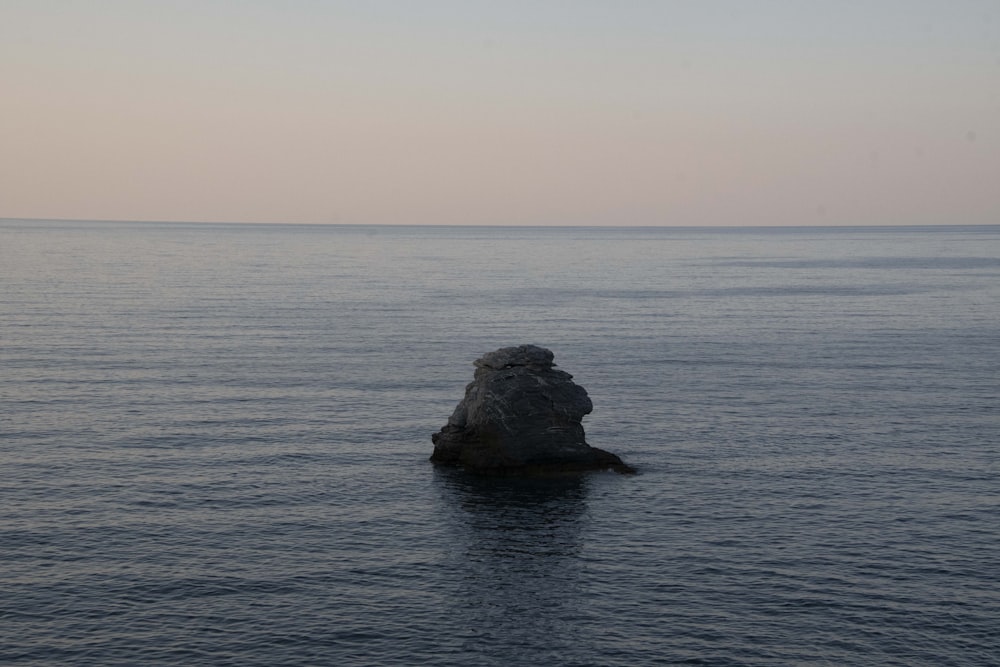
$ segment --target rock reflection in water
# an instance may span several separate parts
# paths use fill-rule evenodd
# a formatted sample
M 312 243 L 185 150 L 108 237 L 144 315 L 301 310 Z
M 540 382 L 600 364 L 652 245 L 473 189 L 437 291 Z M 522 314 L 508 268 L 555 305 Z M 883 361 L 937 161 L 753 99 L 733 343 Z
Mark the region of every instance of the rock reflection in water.
M 456 543 L 448 565 L 453 568 L 456 586 L 447 617 L 458 625 L 466 642 L 460 650 L 480 652 L 486 664 L 511 664 L 530 655 L 533 660 L 562 662 L 569 655 L 587 655 L 586 612 L 580 605 L 587 574 L 581 559 L 587 517 L 587 476 L 544 478 L 477 477 L 459 470 L 439 469 L 434 475 Z

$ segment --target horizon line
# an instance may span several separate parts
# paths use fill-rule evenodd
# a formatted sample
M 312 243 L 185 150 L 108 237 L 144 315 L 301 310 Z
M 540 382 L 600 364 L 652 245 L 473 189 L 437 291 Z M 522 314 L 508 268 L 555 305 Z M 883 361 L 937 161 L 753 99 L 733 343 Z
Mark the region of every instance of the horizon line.
M 933 228 L 946 227 L 1000 227 L 1000 221 L 993 223 L 891 223 L 869 224 L 858 223 L 794 224 L 776 224 L 766 225 L 758 224 L 740 225 L 728 224 L 695 225 L 643 224 L 614 225 L 580 224 L 549 224 L 541 225 L 519 224 L 387 223 L 301 222 L 210 220 L 174 220 L 156 219 L 25 217 L 0 217 L 0 223 L 23 222 L 94 223 L 172 225 L 234 225 L 333 227 L 428 228 L 539 229 L 738 229 L 855 228 L 867 229 L 913 227 Z

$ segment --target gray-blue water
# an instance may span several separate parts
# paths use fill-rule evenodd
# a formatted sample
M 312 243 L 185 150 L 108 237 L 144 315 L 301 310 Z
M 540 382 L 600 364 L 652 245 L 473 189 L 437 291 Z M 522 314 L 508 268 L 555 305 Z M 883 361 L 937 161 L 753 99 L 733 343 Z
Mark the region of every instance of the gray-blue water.
M 0 220 L 0 663 L 15 665 L 934 665 L 996 665 L 1000 654 L 1000 227 L 836 229 L 559 229 L 381 228 L 44 222 Z M 606 473 L 559 480 L 480 479 L 432 467 L 430 435 L 445 423 L 484 351 L 526 342 L 544 345 L 590 394 L 596 409 L 585 421 L 589 443 L 615 452 L 642 471 L 636 478 Z

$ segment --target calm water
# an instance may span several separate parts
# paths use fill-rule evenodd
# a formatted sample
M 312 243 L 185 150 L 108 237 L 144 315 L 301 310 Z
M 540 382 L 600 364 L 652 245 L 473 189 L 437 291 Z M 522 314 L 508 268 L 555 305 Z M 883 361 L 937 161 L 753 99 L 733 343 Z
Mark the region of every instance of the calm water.
M 1000 653 L 1000 227 L 742 230 L 382 228 L 26 222 L 0 220 L 0 663 L 16 665 L 996 665 Z M 525 341 L 545 345 L 590 394 L 596 409 L 585 421 L 590 443 L 617 452 L 643 472 L 637 478 L 603 474 L 545 482 L 477 479 L 430 466 L 430 434 L 445 423 L 482 352 Z

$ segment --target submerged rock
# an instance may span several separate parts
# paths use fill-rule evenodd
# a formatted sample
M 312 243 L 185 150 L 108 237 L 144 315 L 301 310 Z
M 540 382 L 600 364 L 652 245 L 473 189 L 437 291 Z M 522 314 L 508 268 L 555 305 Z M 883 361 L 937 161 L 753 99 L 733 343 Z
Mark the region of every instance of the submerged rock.
M 570 374 L 555 368 L 552 351 L 534 345 L 500 348 L 476 360 L 474 381 L 467 385 L 465 395 L 443 428 L 431 437 L 435 446 L 431 462 L 460 466 L 474 472 L 492 474 L 563 472 L 606 469 L 627 473 L 635 472 L 617 456 L 587 444 L 581 419 L 594 408 L 586 390 L 573 382 Z

